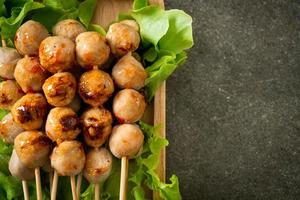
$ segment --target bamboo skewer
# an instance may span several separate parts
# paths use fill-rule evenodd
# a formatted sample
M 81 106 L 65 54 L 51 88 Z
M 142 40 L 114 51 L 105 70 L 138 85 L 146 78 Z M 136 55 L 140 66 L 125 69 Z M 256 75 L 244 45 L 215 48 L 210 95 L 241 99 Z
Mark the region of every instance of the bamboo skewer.
M 24 200 L 29 200 L 29 195 L 27 182 L 23 180 L 22 183 L 23 192 L 24 196 Z
M 73 200 L 78 200 L 77 196 L 76 187 L 76 183 L 75 176 L 72 176 L 70 177 L 71 183 L 72 194 Z
M 23 190 L 24 200 L 29 200 L 29 194 L 27 182 L 28 181 L 22 180 L 22 186 Z M 1 39 L 2 47 L 7 47 L 7 45 L 5 39 Z
M 50 190 L 50 194 L 52 190 L 53 180 L 53 172 L 49 172 L 49 178 Z
M 100 200 L 100 187 L 99 183 L 96 183 L 95 186 L 95 194 L 94 192 L 95 196 L 95 200 Z
M 76 188 L 77 198 L 80 199 L 81 187 L 82 177 L 82 173 L 80 173 L 77 178 L 77 183 Z
M 118 199 L 122 200 L 126 200 L 127 187 L 128 171 L 128 166 L 129 162 L 128 161 L 128 157 L 122 157 L 121 160 L 121 171 L 120 188 L 120 198 Z
M 42 200 L 42 196 L 41 181 L 40 172 L 40 168 L 38 167 L 39 168 L 35 168 L 35 174 L 36 188 L 37 196 L 37 200 Z
M 56 198 L 57 189 L 58 179 L 58 175 L 56 170 L 55 169 L 53 176 L 52 186 L 51 193 L 51 200 L 55 200 Z

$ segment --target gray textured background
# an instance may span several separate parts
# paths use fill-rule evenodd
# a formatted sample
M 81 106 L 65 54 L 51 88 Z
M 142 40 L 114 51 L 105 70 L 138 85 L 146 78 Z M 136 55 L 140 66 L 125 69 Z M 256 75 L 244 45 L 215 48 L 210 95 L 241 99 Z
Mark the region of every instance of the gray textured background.
M 166 0 L 166 7 L 183 9 L 194 17 L 194 32 L 195 46 L 189 53 L 189 61 L 167 81 L 167 132 L 170 143 L 167 153 L 168 176 L 174 173 L 179 176 L 183 198 L 187 200 L 214 199 L 300 199 L 300 42 L 300 1 L 292 0 L 250 0 Z

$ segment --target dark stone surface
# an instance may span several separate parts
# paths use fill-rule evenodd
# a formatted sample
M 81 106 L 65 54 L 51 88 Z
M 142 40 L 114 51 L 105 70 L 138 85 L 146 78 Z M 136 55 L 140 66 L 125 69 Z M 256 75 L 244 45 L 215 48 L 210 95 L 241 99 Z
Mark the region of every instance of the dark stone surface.
M 170 143 L 167 153 L 167 172 L 168 176 L 174 173 L 179 176 L 183 198 L 187 200 L 212 199 L 295 199 L 300 198 L 300 1 L 292 0 L 255 0 L 251 1 L 241 0 L 166 0 L 166 7 L 183 9 L 194 17 L 194 32 L 195 46 L 189 53 L 189 61 L 175 72 L 167 83 L 167 132 Z

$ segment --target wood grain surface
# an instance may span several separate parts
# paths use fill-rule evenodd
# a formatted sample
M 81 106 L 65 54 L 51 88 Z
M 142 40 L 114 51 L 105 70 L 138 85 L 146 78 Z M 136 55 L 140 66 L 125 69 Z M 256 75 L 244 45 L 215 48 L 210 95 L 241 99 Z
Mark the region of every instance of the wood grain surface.
M 93 22 L 102 26 L 106 29 L 108 28 L 109 24 L 113 22 L 116 18 L 119 13 L 128 13 L 132 7 L 132 0 L 98 0 L 96 10 L 94 14 Z M 149 105 L 144 117 L 148 123 L 154 123 L 154 125 L 161 125 L 160 133 L 163 138 L 166 138 L 165 132 L 166 120 L 165 116 L 166 108 L 166 86 L 165 81 L 155 94 L 154 101 Z M 165 181 L 165 171 L 166 167 L 165 160 L 166 159 L 165 154 L 165 149 L 162 149 L 160 157 L 160 163 L 157 170 L 157 173 L 162 181 Z M 149 0 L 150 4 L 160 5 L 164 9 L 164 0 Z M 153 195 L 153 200 L 159 200 L 160 198 L 158 193 L 154 192 Z

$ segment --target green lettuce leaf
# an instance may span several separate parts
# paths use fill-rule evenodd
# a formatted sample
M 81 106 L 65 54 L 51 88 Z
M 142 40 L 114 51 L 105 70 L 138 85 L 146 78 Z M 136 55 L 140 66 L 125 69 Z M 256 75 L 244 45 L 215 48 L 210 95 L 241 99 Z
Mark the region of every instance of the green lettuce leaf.
M 79 18 L 82 23 L 87 27 L 89 27 L 90 22 L 93 16 L 95 7 L 97 2 L 96 0 L 87 0 L 81 3 L 80 2 L 79 9 Z
M 169 25 L 168 20 L 168 16 L 164 13 L 165 11 L 160 8 L 156 6 L 148 6 L 138 10 L 134 10 L 131 15 L 137 22 L 139 24 L 141 37 L 144 43 L 150 43 L 154 45 L 156 47 L 160 39 L 167 33 Z
M 8 115 L 9 111 L 2 109 L 0 109 L 0 121 L 7 113 Z
M 175 69 L 187 59 L 186 53 L 185 52 L 181 52 L 175 56 L 170 55 L 166 55 L 161 57 L 150 66 L 146 68 L 146 72 L 147 70 L 149 77 L 145 80 L 147 95 L 148 102 L 149 101 L 154 97 L 156 90 L 160 87 L 161 83 L 169 77 L 175 70 Z

